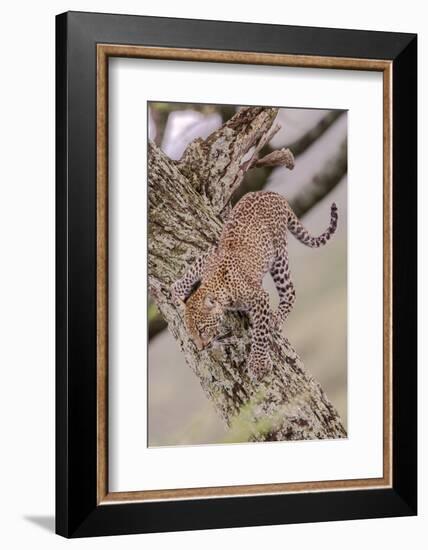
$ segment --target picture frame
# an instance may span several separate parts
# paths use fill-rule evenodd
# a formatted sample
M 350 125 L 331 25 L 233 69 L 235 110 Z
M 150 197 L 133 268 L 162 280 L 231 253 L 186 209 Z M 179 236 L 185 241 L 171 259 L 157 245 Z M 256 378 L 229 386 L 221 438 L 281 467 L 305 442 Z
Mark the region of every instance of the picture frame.
M 66 537 L 78 537 L 356 519 L 413 515 L 417 514 L 417 480 L 416 233 L 417 211 L 416 170 L 417 140 L 417 36 L 412 34 L 285 26 L 73 12 L 69 12 L 56 17 L 56 479 L 56 533 Z M 289 483 L 275 487 L 257 486 L 172 490 L 145 499 L 144 488 L 125 494 L 110 493 L 108 485 L 108 249 L 107 187 L 108 169 L 108 59 L 122 57 L 206 62 L 380 72 L 383 76 L 383 476 L 378 478 Z

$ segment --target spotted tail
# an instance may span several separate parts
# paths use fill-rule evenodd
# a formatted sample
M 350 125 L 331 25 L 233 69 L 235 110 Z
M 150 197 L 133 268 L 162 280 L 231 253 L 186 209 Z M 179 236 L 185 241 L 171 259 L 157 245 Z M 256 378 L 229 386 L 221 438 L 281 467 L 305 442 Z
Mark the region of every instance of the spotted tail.
M 330 224 L 328 228 L 324 233 L 317 237 L 313 237 L 301 223 L 300 221 L 294 213 L 290 216 L 288 223 L 288 228 L 293 235 L 301 242 L 306 245 L 313 248 L 325 245 L 327 242 L 335 232 L 337 227 L 338 215 L 337 207 L 335 203 L 332 203 L 331 208 Z

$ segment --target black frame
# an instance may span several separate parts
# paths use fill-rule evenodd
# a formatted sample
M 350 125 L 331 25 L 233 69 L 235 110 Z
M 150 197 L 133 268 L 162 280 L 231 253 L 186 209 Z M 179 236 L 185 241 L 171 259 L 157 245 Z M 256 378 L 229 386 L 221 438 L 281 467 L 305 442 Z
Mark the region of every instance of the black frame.
M 66 537 L 75 537 L 353 519 L 415 515 L 417 511 L 417 289 L 417 187 L 417 35 L 409 34 L 178 19 L 69 12 L 56 17 L 56 301 L 56 532 Z M 393 401 L 393 488 L 262 496 L 215 498 L 193 500 L 97 505 L 96 338 L 96 43 L 160 46 L 386 60 L 393 61 Z

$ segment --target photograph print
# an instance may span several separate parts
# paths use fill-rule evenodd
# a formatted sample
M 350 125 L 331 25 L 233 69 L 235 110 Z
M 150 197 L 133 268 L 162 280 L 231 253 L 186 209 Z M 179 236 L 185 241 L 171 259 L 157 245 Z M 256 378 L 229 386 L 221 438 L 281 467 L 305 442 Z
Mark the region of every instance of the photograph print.
M 302 108 L 148 102 L 148 393 L 148 447 L 337 439 L 347 438 L 347 111 Z

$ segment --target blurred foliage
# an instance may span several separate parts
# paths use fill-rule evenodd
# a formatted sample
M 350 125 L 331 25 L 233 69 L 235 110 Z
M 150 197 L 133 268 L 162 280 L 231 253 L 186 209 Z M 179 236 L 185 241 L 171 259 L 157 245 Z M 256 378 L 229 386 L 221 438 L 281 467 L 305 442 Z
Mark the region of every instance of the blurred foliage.
M 149 102 L 149 107 L 153 122 L 156 128 L 156 134 L 155 141 L 158 146 L 162 145 L 163 138 L 169 115 L 174 111 L 191 110 L 207 115 L 217 113 L 221 115 L 223 122 L 225 122 L 231 118 L 235 113 L 238 107 L 234 105 L 226 105 L 186 103 L 181 103 Z
M 149 108 L 160 113 L 169 114 L 174 111 L 185 110 L 191 110 L 200 112 L 204 114 L 219 113 L 226 112 L 226 111 L 230 112 L 231 117 L 236 111 L 236 107 L 234 106 L 211 105 L 207 104 L 183 103 L 171 103 L 153 102 L 149 102 Z
M 156 305 L 150 300 L 149 299 L 148 312 L 148 319 L 149 323 L 150 323 L 157 318 L 156 317 L 159 315 L 159 311 Z

